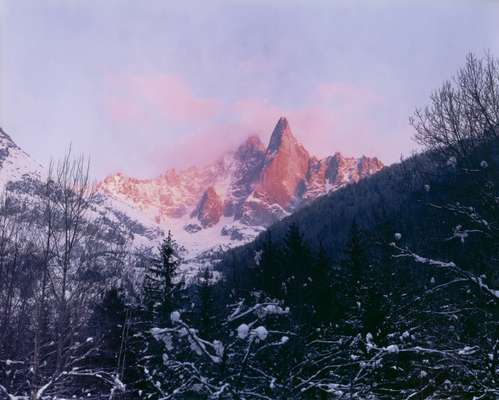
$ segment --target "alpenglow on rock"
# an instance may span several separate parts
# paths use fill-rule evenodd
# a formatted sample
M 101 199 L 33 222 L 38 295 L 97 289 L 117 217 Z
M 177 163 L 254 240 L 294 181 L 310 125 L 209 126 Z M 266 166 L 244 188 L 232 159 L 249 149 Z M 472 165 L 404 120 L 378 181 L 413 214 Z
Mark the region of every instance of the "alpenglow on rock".
M 209 227 L 216 225 L 219 221 L 223 213 L 223 205 L 221 200 L 214 188 L 210 186 L 205 192 L 202 197 L 197 207 L 191 215 L 199 220 L 201 224 L 204 228 Z
M 375 158 L 347 158 L 338 153 L 322 159 L 311 156 L 295 137 L 287 120 L 281 117 L 275 127 L 267 146 L 256 136 L 250 136 L 235 150 L 227 153 L 214 162 L 204 167 L 191 167 L 181 171 L 171 169 L 154 179 L 139 179 L 119 173 L 109 176 L 98 184 L 98 203 L 92 211 L 92 218 L 102 217 L 114 227 L 120 225 L 137 246 L 147 245 L 156 246 L 165 232 L 171 230 L 175 238 L 189 252 L 186 257 L 193 269 L 227 248 L 250 240 L 272 223 L 319 197 L 372 174 L 381 169 L 384 165 Z M 27 199 L 36 208 L 38 191 L 43 183 L 44 168 L 31 159 L 4 131 L 0 129 L 0 188 L 9 190 L 10 194 Z
M 249 224 L 258 224 L 267 225 L 284 216 L 298 204 L 300 187 L 304 184 L 309 166 L 310 156 L 306 149 L 299 143 L 292 133 L 288 121 L 284 118 L 280 118 L 271 136 L 265 155 L 259 178 L 251 197 L 247 200 L 244 210 L 244 221 Z
M 204 167 L 195 166 L 182 171 L 170 170 L 155 179 L 137 179 L 120 174 L 108 176 L 99 186 L 100 191 L 118 202 L 126 204 L 160 225 L 172 230 L 177 239 L 188 248 L 191 242 L 199 244 L 199 248 L 214 245 L 228 245 L 252 239 L 267 226 L 291 213 L 298 208 L 317 198 L 379 171 L 384 165 L 375 157 L 348 158 L 338 153 L 320 160 L 311 155 L 294 135 L 286 118 L 279 118 L 266 147 L 257 136 L 251 136 L 235 150 L 227 153 L 211 164 Z

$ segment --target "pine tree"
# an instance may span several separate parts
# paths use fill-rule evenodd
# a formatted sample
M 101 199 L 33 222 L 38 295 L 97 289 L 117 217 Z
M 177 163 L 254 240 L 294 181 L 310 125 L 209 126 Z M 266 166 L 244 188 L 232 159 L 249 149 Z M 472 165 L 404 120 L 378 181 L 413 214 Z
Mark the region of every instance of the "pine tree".
M 199 320 L 199 327 L 201 336 L 208 339 L 211 339 L 215 330 L 216 309 L 215 298 L 215 289 L 213 285 L 213 272 L 208 268 L 204 268 L 198 279 L 197 289 L 198 311 L 197 320 Z
M 311 273 L 312 259 L 310 250 L 304 241 L 299 228 L 297 224 L 292 224 L 289 229 L 285 239 L 284 253 L 283 272 L 286 274 L 284 282 L 286 291 L 285 296 L 288 303 L 294 305 L 297 310 L 297 315 L 300 320 L 302 316 L 310 315 L 304 310 L 309 306 L 305 302 L 307 296 L 308 288 L 311 282 Z
M 170 371 L 162 370 L 163 363 L 162 354 L 162 345 L 154 337 L 152 331 L 157 328 L 164 328 L 171 325 L 170 315 L 181 305 L 184 283 L 178 280 L 177 271 L 181 261 L 178 254 L 178 246 L 172 236 L 170 231 L 168 235 L 159 247 L 158 252 L 158 257 L 152 260 L 145 273 L 143 288 L 144 293 L 143 306 L 143 315 L 139 324 L 143 343 L 143 348 L 140 363 L 143 373 L 142 379 L 136 383 L 136 391 L 146 398 L 155 398 L 157 391 L 154 387 L 156 380 L 167 381 L 171 378 Z
M 346 266 L 348 267 L 352 282 L 352 285 L 358 286 L 362 279 L 362 275 L 365 270 L 367 262 L 367 257 L 364 249 L 360 230 L 356 222 L 353 222 L 350 232 L 350 237 L 346 249 Z
M 279 298 L 282 294 L 281 281 L 282 278 L 280 269 L 279 258 L 275 247 L 272 241 L 272 237 L 270 231 L 267 230 L 262 250 L 259 268 L 259 281 L 258 286 L 266 292 L 271 297 Z
M 325 322 L 332 320 L 336 313 L 335 308 L 334 294 L 332 290 L 331 273 L 330 263 L 323 245 L 321 244 L 317 255 L 312 266 L 311 275 L 311 281 L 309 286 L 309 290 L 311 301 L 314 306 L 315 316 L 318 321 Z
M 364 241 L 357 223 L 353 222 L 350 232 L 350 237 L 347 243 L 345 251 L 345 258 L 343 264 L 342 278 L 345 283 L 344 291 L 345 311 L 349 318 L 346 322 L 349 327 L 353 329 L 353 333 L 363 329 L 363 323 L 362 319 L 365 314 L 364 301 L 366 293 L 365 279 L 368 271 L 368 260 L 364 246 Z
M 95 336 L 101 336 L 102 346 L 102 351 L 99 357 L 100 362 L 104 365 L 114 368 L 118 368 L 118 355 L 120 350 L 123 327 L 126 317 L 126 307 L 119 289 L 115 288 L 111 288 L 104 296 L 101 303 L 96 306 L 89 324 Z
M 146 311 L 146 318 L 157 324 L 166 323 L 169 319 L 169 315 L 175 308 L 177 297 L 182 287 L 182 283 L 175 280 L 180 261 L 177 251 L 178 246 L 172 237 L 171 232 L 168 232 L 167 238 L 163 241 L 158 250 L 159 255 L 157 259 L 153 259 L 146 272 L 144 279 L 144 303 Z

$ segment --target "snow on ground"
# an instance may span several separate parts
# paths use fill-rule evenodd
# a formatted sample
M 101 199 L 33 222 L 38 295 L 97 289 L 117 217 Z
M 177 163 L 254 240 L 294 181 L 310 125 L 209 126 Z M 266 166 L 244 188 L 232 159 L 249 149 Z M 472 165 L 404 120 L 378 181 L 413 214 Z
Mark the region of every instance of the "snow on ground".
M 236 221 L 231 217 L 222 217 L 216 225 L 202 229 L 194 233 L 186 231 L 184 227 L 190 224 L 198 224 L 199 222 L 196 218 L 192 218 L 187 214 L 183 217 L 177 218 L 173 217 L 156 222 L 155 210 L 140 210 L 121 200 L 107 197 L 105 201 L 106 206 L 123 213 L 132 219 L 153 230 L 157 228 L 157 233 L 152 240 L 144 236 L 137 236 L 134 241 L 134 246 L 158 246 L 169 230 L 178 244 L 184 248 L 182 271 L 187 280 L 193 277 L 204 267 L 211 266 L 220 253 L 229 249 L 249 242 L 257 236 L 264 228 L 248 226 Z M 243 236 L 242 240 L 231 239 L 230 235 L 222 235 L 221 230 L 225 227 L 231 227 L 237 229 Z

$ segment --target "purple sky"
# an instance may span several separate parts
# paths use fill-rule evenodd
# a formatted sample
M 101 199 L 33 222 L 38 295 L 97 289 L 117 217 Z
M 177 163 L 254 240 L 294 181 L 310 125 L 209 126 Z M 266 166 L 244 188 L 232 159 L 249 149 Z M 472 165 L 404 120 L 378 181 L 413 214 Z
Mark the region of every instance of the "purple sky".
M 429 94 L 461 65 L 468 50 L 482 55 L 487 49 L 499 57 L 499 2 L 482 0 L 303 1 L 188 1 L 64 0 L 3 0 L 1 4 L 0 81 L 0 124 L 25 150 L 42 163 L 61 156 L 71 142 L 75 151 L 91 155 L 94 174 L 98 178 L 119 170 L 138 177 L 156 176 L 167 167 L 206 163 L 250 134 L 258 133 L 265 141 L 280 115 L 287 116 L 297 137 L 313 153 L 321 157 L 339 150 L 347 155 L 375 155 L 388 163 L 397 161 L 402 153 L 408 155 L 414 147 L 408 117 L 415 107 L 426 104 Z

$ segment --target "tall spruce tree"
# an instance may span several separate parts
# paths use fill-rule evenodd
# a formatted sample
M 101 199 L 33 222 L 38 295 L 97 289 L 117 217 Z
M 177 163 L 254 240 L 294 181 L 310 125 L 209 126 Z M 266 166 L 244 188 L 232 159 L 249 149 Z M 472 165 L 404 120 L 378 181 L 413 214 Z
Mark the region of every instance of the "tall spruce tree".
M 277 250 L 273 243 L 270 231 L 266 231 L 264 243 L 261 251 L 261 255 L 259 267 L 259 287 L 265 291 L 269 296 L 277 298 L 282 297 L 282 275 L 280 269 L 279 256 L 278 258 Z
M 163 241 L 158 250 L 158 257 L 152 260 L 146 271 L 144 279 L 144 304 L 146 312 L 146 319 L 155 324 L 163 324 L 168 322 L 170 313 L 173 311 L 178 301 L 178 296 L 184 283 L 178 281 L 177 270 L 181 262 L 177 251 L 178 247 L 169 230 L 167 238 Z
M 152 259 L 145 272 L 143 287 L 143 315 L 141 323 L 141 336 L 143 340 L 143 348 L 141 358 L 141 365 L 143 376 L 136 386 L 137 393 L 141 393 L 141 397 L 150 398 L 156 398 L 157 392 L 155 386 L 158 379 L 167 381 L 171 378 L 168 374 L 169 371 L 162 371 L 163 360 L 161 351 L 162 346 L 154 337 L 154 329 L 171 326 L 170 314 L 181 305 L 184 284 L 177 275 L 179 266 L 181 262 L 178 252 L 178 246 L 169 231 L 168 236 L 159 247 L 157 257 Z
M 365 296 L 365 280 L 368 269 L 368 259 L 365 248 L 365 244 L 360 230 L 355 220 L 351 227 L 350 236 L 345 249 L 345 256 L 341 273 L 341 279 L 345 282 L 344 291 L 345 312 L 348 317 L 346 321 L 349 331 L 356 332 L 363 329 L 363 323 L 362 319 L 365 313 L 363 301 Z
M 310 249 L 304 241 L 298 225 L 292 223 L 285 238 L 282 271 L 283 271 L 285 290 L 285 298 L 287 302 L 295 308 L 297 318 L 301 320 L 306 317 L 308 319 L 310 316 L 309 310 L 310 306 L 306 301 L 309 293 L 310 285 L 312 281 L 311 274 L 312 265 L 313 261 Z
M 334 299 L 334 294 L 332 289 L 331 274 L 331 266 L 324 247 L 321 242 L 319 251 L 314 260 L 311 271 L 311 281 L 309 286 L 310 300 L 314 307 L 314 317 L 319 322 L 327 322 L 332 320 L 336 315 L 335 308 L 337 305 Z
M 195 319 L 199 321 L 199 331 L 202 337 L 209 339 L 211 340 L 216 330 L 216 307 L 215 288 L 213 280 L 213 274 L 209 267 L 205 267 L 199 274 L 196 287 L 197 301 L 197 311 L 195 314 Z

